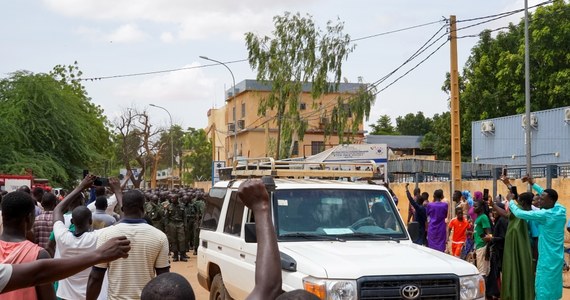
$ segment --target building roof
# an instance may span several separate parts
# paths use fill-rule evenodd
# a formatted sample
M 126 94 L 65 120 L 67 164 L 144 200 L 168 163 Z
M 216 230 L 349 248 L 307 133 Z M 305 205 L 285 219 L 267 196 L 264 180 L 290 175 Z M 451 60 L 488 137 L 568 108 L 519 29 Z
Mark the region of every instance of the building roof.
M 235 84 L 235 89 L 236 95 L 243 92 L 248 91 L 271 91 L 271 86 L 270 82 L 265 82 L 251 79 L 247 79 Z M 332 91 L 330 92 L 349 93 L 353 93 L 357 92 L 359 88 L 367 86 L 366 84 L 360 83 L 339 83 L 338 90 L 336 91 Z M 303 84 L 303 92 L 311 92 L 312 83 Z M 233 97 L 232 91 L 232 87 L 226 91 L 227 98 Z M 332 82 L 331 84 L 331 90 L 333 87 Z
M 387 144 L 388 147 L 394 149 L 417 149 L 421 148 L 421 142 L 424 136 L 416 136 L 394 135 L 366 135 L 365 138 L 367 144 Z

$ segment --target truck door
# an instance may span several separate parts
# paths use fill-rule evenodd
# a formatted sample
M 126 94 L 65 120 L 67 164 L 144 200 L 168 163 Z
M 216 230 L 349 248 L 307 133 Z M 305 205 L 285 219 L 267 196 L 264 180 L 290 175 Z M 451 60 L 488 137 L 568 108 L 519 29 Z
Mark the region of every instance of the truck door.
M 245 299 L 254 287 L 255 258 L 248 255 L 244 252 L 245 241 L 243 227 L 243 220 L 245 219 L 247 211 L 243 204 L 237 197 L 237 191 L 233 190 L 231 194 L 223 227 L 223 232 L 225 236 L 223 249 L 220 250 L 229 263 L 222 266 L 222 274 L 225 286 L 232 298 L 241 299 Z

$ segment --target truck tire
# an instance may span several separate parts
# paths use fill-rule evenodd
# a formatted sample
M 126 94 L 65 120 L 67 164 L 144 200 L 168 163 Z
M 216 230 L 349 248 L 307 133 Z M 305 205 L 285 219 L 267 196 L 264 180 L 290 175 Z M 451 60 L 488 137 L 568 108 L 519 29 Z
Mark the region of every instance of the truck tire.
M 217 274 L 216 274 L 212 282 L 210 290 L 210 295 L 209 299 L 212 300 L 230 300 L 231 298 L 228 293 L 223 283 L 222 277 L 220 273 L 219 273 Z

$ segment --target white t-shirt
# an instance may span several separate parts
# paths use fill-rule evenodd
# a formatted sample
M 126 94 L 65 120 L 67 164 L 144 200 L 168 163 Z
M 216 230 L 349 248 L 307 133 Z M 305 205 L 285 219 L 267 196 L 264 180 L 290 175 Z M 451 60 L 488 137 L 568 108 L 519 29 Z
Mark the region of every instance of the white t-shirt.
M 56 247 L 59 253 L 62 258 L 72 257 L 88 253 L 96 249 L 98 231 L 88 232 L 83 233 L 81 236 L 77 237 L 60 221 L 56 221 L 53 225 L 53 229 L 56 242 Z M 88 268 L 74 275 L 60 281 L 56 295 L 61 298 L 66 299 L 86 299 L 86 293 L 87 283 L 91 269 L 92 268 Z
M 107 198 L 107 205 L 106 213 L 112 216 L 113 216 L 115 207 L 116 206 L 118 202 L 116 197 L 114 193 L 113 195 Z M 91 211 L 93 213 L 94 213 L 96 209 L 95 206 L 95 201 L 94 201 L 87 206 Z
M 0 292 L 2 292 L 8 283 L 11 277 L 12 273 L 12 265 L 8 264 L 0 264 Z

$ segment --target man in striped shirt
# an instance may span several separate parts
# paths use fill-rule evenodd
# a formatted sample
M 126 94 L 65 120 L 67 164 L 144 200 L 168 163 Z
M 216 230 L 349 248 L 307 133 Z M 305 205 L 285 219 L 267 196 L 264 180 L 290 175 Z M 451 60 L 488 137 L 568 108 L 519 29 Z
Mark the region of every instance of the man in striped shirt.
M 102 229 L 97 242 L 97 248 L 110 239 L 117 236 L 126 236 L 131 242 L 131 250 L 128 258 L 97 265 L 93 268 L 90 274 L 87 289 L 87 300 L 95 300 L 99 294 L 105 273 L 108 272 L 109 283 L 108 294 L 108 300 L 139 299 L 145 285 L 156 276 L 169 271 L 170 266 L 168 261 L 169 245 L 165 234 L 151 225 L 147 224 L 144 218 L 144 194 L 136 190 L 126 192 L 123 196 L 121 205 L 124 217 L 115 225 Z

